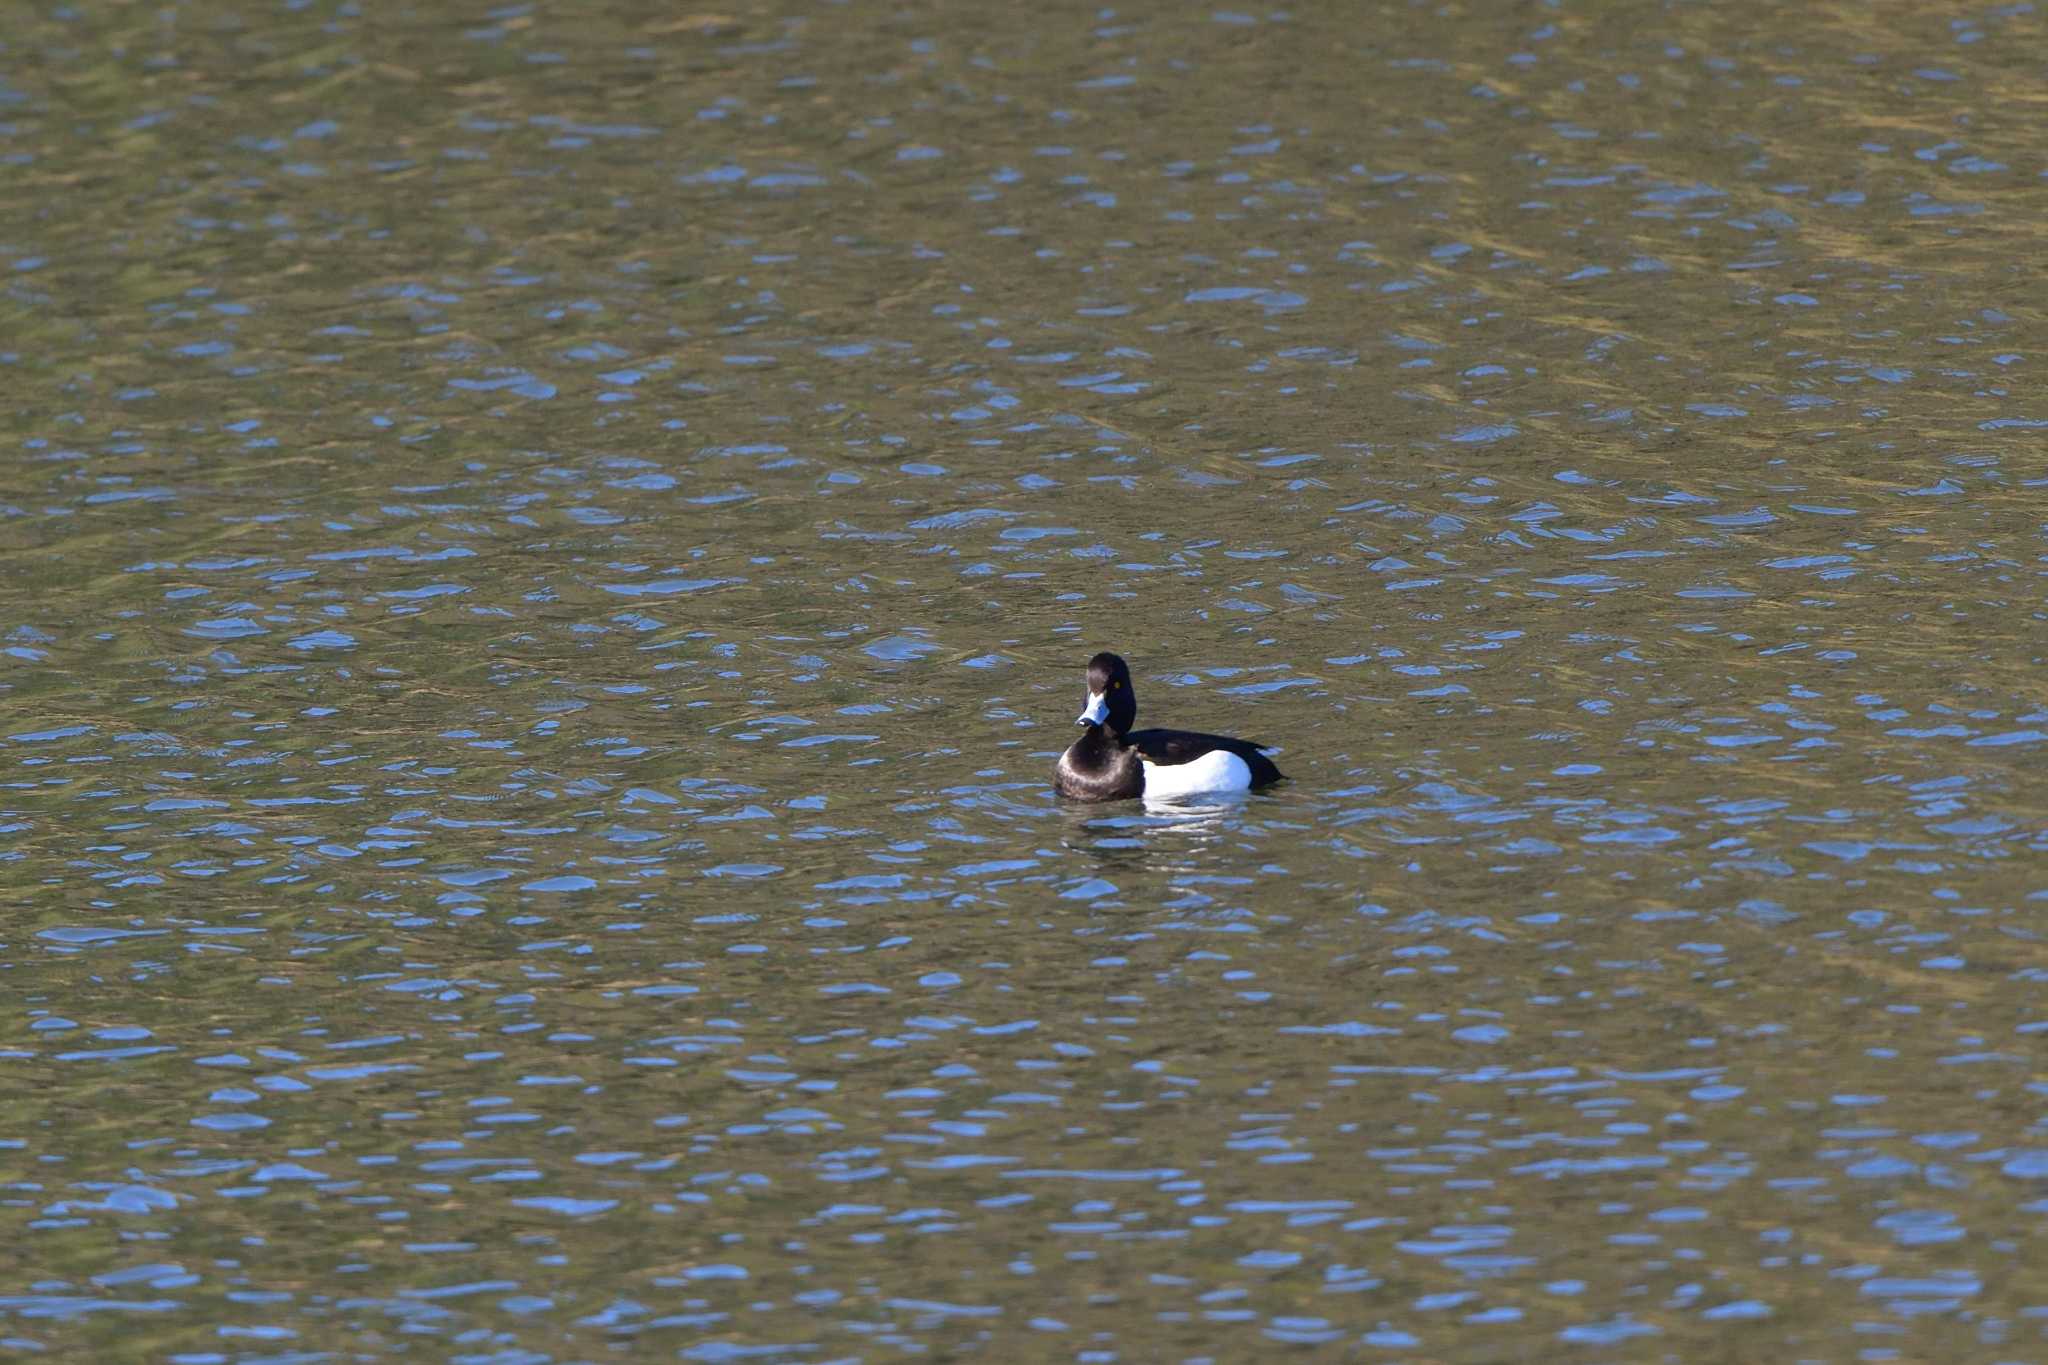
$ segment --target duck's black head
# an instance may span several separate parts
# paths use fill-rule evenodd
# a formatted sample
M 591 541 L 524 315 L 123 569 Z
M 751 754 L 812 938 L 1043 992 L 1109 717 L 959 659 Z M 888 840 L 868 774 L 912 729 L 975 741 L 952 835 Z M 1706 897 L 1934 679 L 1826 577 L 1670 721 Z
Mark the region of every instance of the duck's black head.
M 1129 670 L 1124 660 L 1113 652 L 1097 653 L 1089 662 L 1087 669 L 1088 701 L 1076 723 L 1084 726 L 1101 725 L 1116 734 L 1128 733 L 1135 719 L 1136 703 Z

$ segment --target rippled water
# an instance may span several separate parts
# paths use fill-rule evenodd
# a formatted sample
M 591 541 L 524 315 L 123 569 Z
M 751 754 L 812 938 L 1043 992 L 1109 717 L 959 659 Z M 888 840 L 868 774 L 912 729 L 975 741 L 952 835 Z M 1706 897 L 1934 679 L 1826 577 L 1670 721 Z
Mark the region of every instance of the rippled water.
M 1298 1343 L 1370 1359 L 2035 1360 L 2048 1349 L 2043 753 L 2042 175 L 2035 6 L 1356 6 L 1275 9 L 782 5 L 734 7 L 89 6 L 14 17 L 0 47 L 0 983 L 4 1198 L 0 1348 L 172 1360 L 1259 1359 Z M 1279 745 L 1286 786 L 1209 810 L 1059 804 L 1048 789 L 1090 652 L 1130 657 L 1146 721 L 1246 733 Z

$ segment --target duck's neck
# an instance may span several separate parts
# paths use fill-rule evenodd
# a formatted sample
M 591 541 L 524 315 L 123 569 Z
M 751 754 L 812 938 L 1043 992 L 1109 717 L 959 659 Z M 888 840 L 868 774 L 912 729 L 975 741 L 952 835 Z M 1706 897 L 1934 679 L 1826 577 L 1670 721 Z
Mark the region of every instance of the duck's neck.
M 1081 743 L 1089 747 L 1113 751 L 1123 748 L 1125 744 L 1123 728 L 1117 725 L 1115 717 L 1111 717 L 1106 723 L 1089 725 Z

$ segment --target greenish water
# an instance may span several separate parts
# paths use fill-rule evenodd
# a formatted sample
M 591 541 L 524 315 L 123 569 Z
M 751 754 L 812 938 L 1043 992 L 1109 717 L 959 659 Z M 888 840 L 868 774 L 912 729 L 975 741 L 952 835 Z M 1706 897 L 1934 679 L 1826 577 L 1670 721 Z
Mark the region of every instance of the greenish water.
M 2043 588 L 2041 15 L 2031 6 L 1173 6 L 249 6 L 18 8 L 0 34 L 0 1200 L 0 1347 L 61 1358 L 177 1361 L 739 1359 L 2038 1360 L 2048 1347 Z M 1288 784 L 1218 808 L 1062 805 L 1049 785 L 1097 648 L 1131 659 L 1144 720 L 1272 740 Z

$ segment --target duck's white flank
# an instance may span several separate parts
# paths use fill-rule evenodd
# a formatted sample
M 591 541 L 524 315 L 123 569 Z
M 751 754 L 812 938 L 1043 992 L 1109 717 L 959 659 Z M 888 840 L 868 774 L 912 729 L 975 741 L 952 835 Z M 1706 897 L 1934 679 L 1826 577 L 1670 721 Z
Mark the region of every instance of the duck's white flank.
M 1144 782 L 1143 797 L 1147 800 L 1175 800 L 1190 796 L 1247 791 L 1251 785 L 1251 770 L 1244 760 L 1230 751 L 1218 749 L 1184 764 L 1162 765 L 1147 760 L 1143 762 Z

